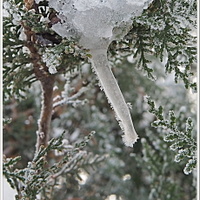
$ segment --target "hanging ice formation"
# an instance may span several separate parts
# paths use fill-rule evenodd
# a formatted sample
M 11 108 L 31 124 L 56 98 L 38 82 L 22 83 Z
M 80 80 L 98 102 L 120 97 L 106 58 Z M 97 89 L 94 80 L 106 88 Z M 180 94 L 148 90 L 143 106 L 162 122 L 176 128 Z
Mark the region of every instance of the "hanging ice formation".
M 126 146 L 132 147 L 138 137 L 134 128 L 129 110 L 121 91 L 109 66 L 107 55 L 107 50 L 110 43 L 114 40 L 122 39 L 128 32 L 131 28 L 132 23 L 131 19 L 132 17 L 141 15 L 143 9 L 147 8 L 149 4 L 152 0 L 56 0 L 49 0 L 49 6 L 55 9 L 59 14 L 59 18 L 61 19 L 61 23 L 54 24 L 52 28 L 62 37 L 73 38 L 79 42 L 83 47 L 89 49 L 92 56 L 91 61 L 93 67 L 103 89 L 110 103 L 116 114 L 116 117 L 124 133 L 122 137 Z

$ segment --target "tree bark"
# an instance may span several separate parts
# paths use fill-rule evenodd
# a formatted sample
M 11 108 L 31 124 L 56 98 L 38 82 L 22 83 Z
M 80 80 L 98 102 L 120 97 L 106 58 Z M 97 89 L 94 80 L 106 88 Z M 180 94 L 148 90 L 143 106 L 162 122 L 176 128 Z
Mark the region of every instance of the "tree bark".
M 50 127 L 52 115 L 53 103 L 53 88 L 55 80 L 55 76 L 51 76 L 45 79 L 47 80 L 44 81 L 39 81 L 41 82 L 42 90 L 42 104 L 40 117 L 38 121 L 37 141 L 36 146 L 36 151 L 38 151 L 41 145 L 46 146 L 47 146 L 49 138 L 50 132 Z
M 53 89 L 55 81 L 55 75 L 53 75 L 48 72 L 48 68 L 42 61 L 41 56 L 38 51 L 37 45 L 35 43 L 35 34 L 31 29 L 31 28 L 24 25 L 23 26 L 25 30 L 26 31 L 24 31 L 27 37 L 26 45 L 30 52 L 30 55 L 31 61 L 33 65 L 33 70 L 36 77 L 40 82 L 41 83 L 42 91 L 42 103 L 40 117 L 38 121 L 37 139 L 36 147 L 36 151 L 38 151 L 41 146 L 47 146 L 49 138 L 50 132 L 50 127 L 52 115 L 53 105 Z

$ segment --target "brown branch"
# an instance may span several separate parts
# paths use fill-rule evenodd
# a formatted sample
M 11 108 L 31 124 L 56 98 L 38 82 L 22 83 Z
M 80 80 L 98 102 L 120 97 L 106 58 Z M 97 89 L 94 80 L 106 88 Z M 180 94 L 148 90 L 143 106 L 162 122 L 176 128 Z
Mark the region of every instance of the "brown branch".
M 35 44 L 35 34 L 31 29 L 30 27 L 27 27 L 23 22 L 22 25 L 27 38 L 26 45 L 30 52 L 30 57 L 33 64 L 34 71 L 36 78 L 40 81 L 42 89 L 42 104 L 40 117 L 38 121 L 37 140 L 36 147 L 36 151 L 38 151 L 41 146 L 47 146 L 48 141 L 50 132 L 50 127 L 52 114 L 53 104 L 53 90 L 55 79 L 55 75 L 53 75 L 48 72 L 48 68 L 41 60 L 41 56 L 38 52 L 38 48 Z
M 39 147 L 42 145 L 46 146 L 49 138 L 50 128 L 51 120 L 52 116 L 53 102 L 53 88 L 55 80 L 55 76 L 51 76 L 47 78 L 45 79 L 47 80 L 41 82 L 43 94 L 43 98 L 41 111 L 40 118 L 38 121 L 38 125 L 37 138 L 36 150 L 39 150 Z

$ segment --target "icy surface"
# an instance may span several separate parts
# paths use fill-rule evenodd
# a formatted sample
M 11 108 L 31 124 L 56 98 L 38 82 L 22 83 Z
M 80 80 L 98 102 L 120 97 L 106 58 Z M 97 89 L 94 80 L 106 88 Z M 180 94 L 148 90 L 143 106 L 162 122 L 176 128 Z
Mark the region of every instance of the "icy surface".
M 49 5 L 57 11 L 62 22 L 56 24 L 52 27 L 57 33 L 63 37 L 75 39 L 81 45 L 85 48 L 89 49 L 92 56 L 91 62 L 102 87 L 110 103 L 116 114 L 116 117 L 125 135 L 122 136 L 125 145 L 132 147 L 138 137 L 134 128 L 129 110 L 119 87 L 109 66 L 107 58 L 107 50 L 110 43 L 114 40 L 122 39 L 132 27 L 132 18 L 141 15 L 143 10 L 148 7 L 152 0 L 57 0 L 59 1 L 49 0 Z
M 53 26 L 54 30 L 63 37 L 79 39 L 80 44 L 89 49 L 103 48 L 107 48 L 111 41 L 120 38 L 124 37 L 130 29 L 132 23 L 131 18 L 135 16 L 141 15 L 143 9 L 147 7 L 152 0 L 88 0 L 57 0 L 59 1 L 49 0 L 49 6 L 54 8 L 55 10 L 59 12 L 59 18 L 61 19 L 61 23 L 58 23 Z

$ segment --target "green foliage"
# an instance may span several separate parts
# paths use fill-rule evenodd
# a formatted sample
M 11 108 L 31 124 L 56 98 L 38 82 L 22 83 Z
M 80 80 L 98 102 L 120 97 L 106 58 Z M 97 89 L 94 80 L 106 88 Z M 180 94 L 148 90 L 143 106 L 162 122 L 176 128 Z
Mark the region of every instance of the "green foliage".
M 25 11 L 22 1 L 8 0 L 3 4 L 4 8 L 6 14 L 3 17 L 3 36 L 4 34 L 3 41 L 4 45 L 3 52 L 3 72 L 4 74 L 3 79 L 4 99 L 7 100 L 11 97 L 18 99 L 23 98 L 29 87 L 37 80 L 34 73 L 33 65 L 30 61 L 34 60 L 30 56 L 30 52 L 27 47 L 27 43 L 26 38 L 24 31 L 24 26 L 31 27 L 34 33 L 37 40 L 37 44 L 32 44 L 43 56 L 48 53 L 50 54 L 49 56 L 53 59 L 52 55 L 60 55 L 55 57 L 54 61 L 59 60 L 55 63 L 58 63 L 58 72 L 63 73 L 74 70 L 78 65 L 79 67 L 81 61 L 85 61 L 87 57 L 87 53 L 85 50 L 81 50 L 74 42 L 62 39 L 49 28 L 47 23 L 41 20 L 48 15 L 50 15 L 51 11 L 48 6 L 48 4 L 39 4 L 38 14 L 31 11 Z M 44 38 L 47 37 L 48 39 Z
M 155 77 L 153 74 L 153 69 L 148 66 L 150 62 L 148 55 L 153 55 L 157 57 L 162 61 L 164 57 L 167 57 L 167 60 L 165 64 L 165 69 L 166 73 L 174 73 L 175 77 L 175 82 L 178 83 L 178 80 L 182 80 L 186 88 L 190 88 L 196 91 L 197 87 L 195 81 L 194 83 L 192 77 L 195 75 L 191 71 L 191 65 L 196 63 L 196 56 L 197 52 L 196 43 L 196 37 L 192 35 L 196 27 L 196 1 L 189 2 L 184 0 L 180 2 L 172 0 L 168 1 L 162 0 L 155 0 L 150 7 L 141 16 L 134 19 L 133 22 L 133 28 L 125 38 L 126 39 L 123 43 L 129 46 L 129 52 L 132 51 L 133 57 L 139 68 L 143 69 L 144 73 L 146 73 L 148 78 L 155 79 Z
M 20 21 L 25 12 L 22 8 L 22 1 L 5 1 L 3 5 L 7 16 L 3 16 L 3 36 L 4 34 L 3 41 L 4 45 L 3 52 L 3 74 L 4 72 L 3 81 L 4 97 L 11 97 L 15 96 L 16 98 L 22 96 L 22 91 L 24 91 L 26 85 L 30 86 L 34 79 L 33 74 L 33 70 L 30 63 L 29 57 L 27 53 L 23 51 L 24 42 L 19 38 L 22 30 L 20 23 Z M 15 77 L 15 79 L 12 78 Z
M 177 180 L 173 177 L 173 173 L 177 173 L 177 177 L 179 176 L 178 169 L 178 167 L 175 167 L 171 158 L 172 157 L 170 153 L 167 145 L 165 145 L 160 141 L 159 141 L 158 137 L 153 136 L 153 132 L 150 133 L 152 134 L 148 134 L 152 137 L 147 139 L 143 138 L 141 141 L 142 145 L 142 154 L 140 158 L 140 156 L 136 157 L 136 160 L 138 164 L 138 168 L 140 166 L 144 166 L 145 176 L 146 174 L 144 181 L 148 181 L 150 185 L 148 199 L 151 200 L 157 199 L 170 200 L 180 199 L 183 197 L 181 189 L 178 178 Z M 155 142 L 155 138 L 157 141 L 159 142 Z
M 195 198 L 195 194 L 192 192 L 192 188 L 195 189 L 195 185 L 193 184 L 190 185 L 190 188 L 187 187 L 187 180 L 182 177 L 182 171 L 181 170 L 182 166 L 175 165 L 173 160 L 174 154 L 170 149 L 168 144 L 163 141 L 162 136 L 160 136 L 153 130 L 147 130 L 147 138 L 142 138 L 141 142 L 142 144 L 142 152 L 141 156 L 134 154 L 133 157 L 135 157 L 138 167 L 143 166 L 143 170 L 144 176 L 143 181 L 148 185 L 149 193 L 147 199 L 151 200 L 158 199 L 170 200 L 181 199 L 191 199 Z M 188 179 L 192 180 L 192 177 L 188 177 Z
M 190 5 L 187 1 L 178 2 L 173 0 L 169 1 L 163 1 L 155 0 L 150 8 L 145 11 L 141 17 L 138 17 L 133 20 L 133 28 L 125 38 L 122 44 L 125 44 L 125 47 L 121 48 L 121 42 L 117 48 L 117 50 L 123 52 L 132 52 L 138 67 L 141 68 L 148 77 L 155 80 L 155 76 L 151 67 L 149 67 L 149 62 L 148 55 L 155 55 L 161 59 L 162 62 L 164 56 L 168 57 L 167 61 L 165 65 L 166 73 L 175 73 L 175 82 L 182 79 L 186 88 L 191 88 L 196 92 L 196 83 L 192 81 L 193 73 L 190 66 L 196 62 L 196 38 L 190 34 L 194 29 L 191 25 L 195 26 L 196 2 L 192 1 Z M 25 25 L 32 27 L 34 32 L 38 35 L 48 33 L 55 36 L 55 39 L 61 42 L 58 46 L 54 42 L 54 47 L 42 45 L 37 46 L 43 53 L 49 51 L 59 56 L 58 60 L 62 60 L 62 63 L 59 63 L 59 71 L 63 73 L 66 69 L 67 65 L 69 70 L 79 65 L 81 61 L 86 61 L 87 53 L 79 47 L 70 41 L 64 41 L 49 28 L 47 23 L 41 20 L 45 17 L 49 15 L 52 11 L 49 9 L 46 1 L 40 2 L 38 12 L 40 13 L 24 12 L 22 1 L 5 1 L 10 3 L 11 7 L 5 10 L 10 10 L 9 17 L 4 17 L 4 90 L 6 95 L 18 97 L 23 95 L 22 91 L 24 91 L 36 80 L 34 75 L 32 66 L 29 61 L 29 55 L 25 51 L 25 42 L 19 38 L 23 30 L 22 24 L 19 21 L 15 22 L 16 15 L 12 14 L 17 13 L 21 19 Z M 111 45 L 111 49 L 116 47 L 115 45 Z M 15 79 L 11 78 L 15 75 Z
M 20 157 L 12 158 L 4 158 L 3 173 L 9 183 L 10 183 L 11 187 L 17 189 L 18 195 L 16 195 L 16 199 L 24 199 L 22 200 L 31 199 L 36 199 L 36 196 L 41 193 L 45 193 L 45 199 L 52 199 L 52 194 L 49 194 L 55 186 L 57 180 L 60 176 L 69 175 L 73 171 L 74 175 L 78 176 L 79 170 L 81 168 L 91 167 L 103 161 L 106 158 L 103 156 L 93 155 L 92 153 L 88 153 L 82 149 L 88 144 L 94 134 L 94 131 L 87 136 L 80 143 L 76 143 L 75 146 L 70 149 L 66 149 L 63 145 L 63 138 L 64 132 L 58 139 L 52 138 L 49 142 L 48 147 L 41 147 L 39 151 L 35 155 L 32 161 L 28 163 L 27 167 L 23 169 L 13 169 L 14 165 L 21 159 Z M 54 150 L 60 151 L 64 152 L 62 159 L 58 162 L 51 165 L 48 163 L 46 158 L 49 153 Z
M 9 158 L 5 158 L 4 156 L 3 165 L 3 173 L 11 187 L 14 189 L 18 189 L 18 180 L 23 181 L 26 179 L 22 176 L 24 175 L 22 171 L 20 169 L 20 171 L 18 170 L 14 171 L 13 168 L 15 164 L 16 166 L 16 164 L 21 158 L 22 157 Z
M 196 1 L 154 0 L 148 9 L 139 17 L 133 19 L 133 27 L 121 42 L 113 41 L 108 52 L 110 62 L 126 100 L 133 105 L 132 116 L 137 131 L 141 139 L 134 145 L 134 149 L 125 148 L 121 141 L 121 133 L 112 111 L 104 95 L 96 84 L 96 77 L 87 66 L 89 56 L 88 51 L 77 45 L 76 41 L 70 41 L 55 34 L 49 26 L 48 16 L 54 12 L 48 6 L 48 1 L 39 1 L 37 13 L 34 9 L 25 11 L 23 0 L 5 0 L 4 5 L 7 15 L 3 17 L 3 26 L 4 30 L 3 39 L 4 44 L 3 53 L 3 85 L 5 101 L 4 114 L 5 119 L 4 144 L 5 152 L 10 147 L 20 147 L 21 151 L 11 152 L 12 158 L 4 158 L 3 172 L 11 187 L 16 189 L 18 194 L 16 199 L 33 199 L 48 200 L 65 200 L 71 198 L 77 198 L 101 200 L 106 199 L 113 193 L 117 199 L 129 200 L 134 198 L 138 200 L 190 200 L 196 197 L 195 179 L 196 157 L 195 125 L 193 109 L 189 94 L 184 90 L 190 88 L 196 91 L 196 84 L 193 80 L 195 73 L 192 66 L 196 64 L 196 37 L 192 35 L 196 28 Z M 38 90 L 38 85 L 29 91 L 27 87 L 32 87 L 37 80 L 34 74 L 33 64 L 24 34 L 24 25 L 31 27 L 38 40 L 34 44 L 40 55 L 40 61 L 49 67 L 55 67 L 57 72 L 55 85 L 59 88 L 59 94 L 53 99 L 59 99 L 54 109 L 51 137 L 47 147 L 43 147 L 34 155 L 34 148 L 36 136 L 35 131 L 39 115 L 41 98 L 35 94 Z M 148 97 L 149 112 L 156 116 L 156 121 L 147 111 L 147 107 L 142 97 L 146 94 L 153 97 L 161 106 L 157 108 L 152 100 Z M 175 75 L 176 86 L 166 81 L 171 74 Z M 182 106 L 187 107 L 187 112 L 181 112 L 175 115 L 175 110 Z M 33 118 L 33 126 L 27 128 L 26 119 Z M 83 171 L 87 178 L 86 183 L 81 182 L 81 175 Z M 132 64 L 127 61 L 127 56 L 133 56 Z M 170 110 L 166 118 L 163 110 Z M 20 102 L 15 100 L 25 97 L 25 100 Z M 25 111 L 33 108 L 33 114 Z M 57 138 L 64 129 L 66 133 Z M 185 89 L 179 81 L 180 79 L 184 83 Z M 96 133 L 92 138 L 94 129 Z M 17 110 L 13 109 L 17 104 Z M 52 37 L 47 39 L 46 35 Z M 80 140 L 85 136 L 84 141 Z
M 10 118 L 3 118 L 3 126 L 4 126 L 11 123 L 12 119 Z
M 184 173 L 187 175 L 191 173 L 196 167 L 197 161 L 196 154 L 197 146 L 196 141 L 192 134 L 193 128 L 193 124 L 191 118 L 189 117 L 185 123 L 185 132 L 181 131 L 178 127 L 177 122 L 180 116 L 176 117 L 174 112 L 173 111 L 169 111 L 169 119 L 165 119 L 164 116 L 163 112 L 163 108 L 164 107 L 160 106 L 156 109 L 155 104 L 148 96 L 147 98 L 147 102 L 150 107 L 149 112 L 155 115 L 157 119 L 152 123 L 152 126 L 156 128 L 161 128 L 165 130 L 164 141 L 169 142 L 171 143 L 170 148 L 171 150 L 176 151 L 175 162 L 179 162 L 185 159 L 187 161 L 186 165 L 184 169 Z

